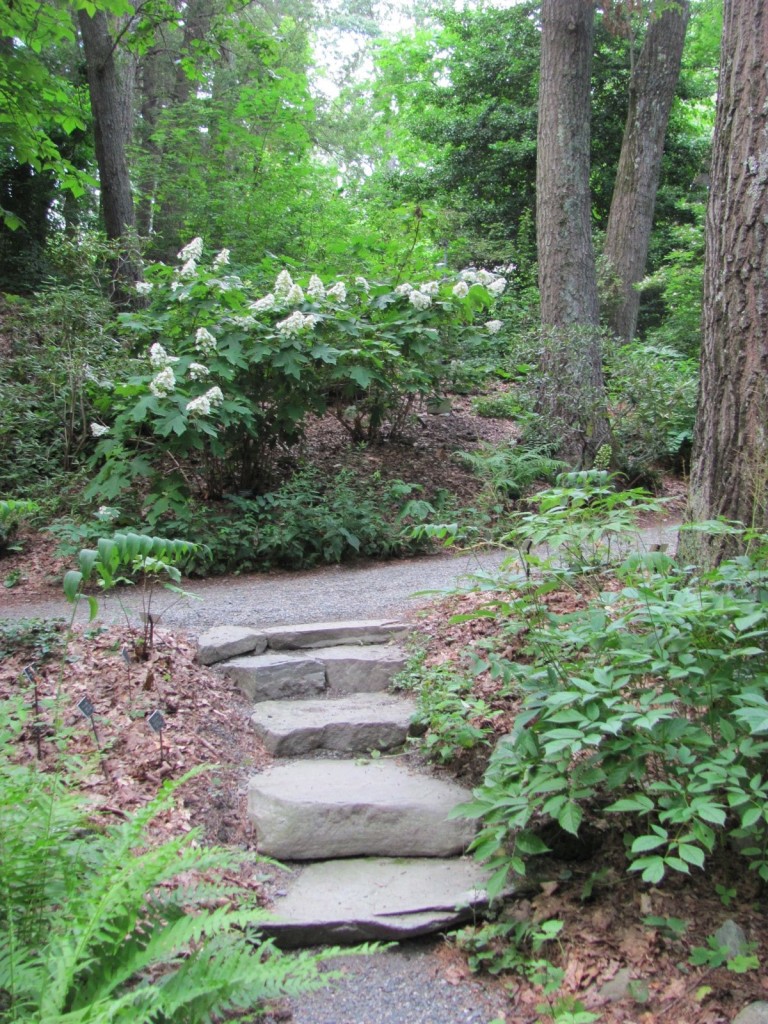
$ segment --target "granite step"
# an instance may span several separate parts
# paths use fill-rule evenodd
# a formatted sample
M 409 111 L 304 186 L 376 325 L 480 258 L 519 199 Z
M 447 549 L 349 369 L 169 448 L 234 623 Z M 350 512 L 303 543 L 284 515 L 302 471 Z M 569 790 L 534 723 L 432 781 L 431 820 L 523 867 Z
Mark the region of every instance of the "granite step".
M 248 788 L 248 815 L 255 828 L 259 853 L 284 860 L 318 860 L 361 856 L 450 857 L 464 852 L 475 834 L 475 822 L 447 818 L 453 807 L 470 799 L 471 792 L 458 784 L 415 771 L 391 758 L 367 761 L 310 759 L 278 764 L 251 779 Z
M 259 923 L 259 930 L 285 948 L 307 945 L 352 943 L 374 940 L 402 940 L 459 926 L 487 907 L 488 899 L 484 888 L 488 871 L 469 858 L 397 858 L 336 859 L 296 867 L 284 883 L 285 894 L 276 900 L 268 919 Z
M 319 751 L 353 754 L 377 750 L 384 751 L 403 746 L 409 734 L 416 704 L 401 698 L 379 693 L 360 693 L 337 698 L 308 699 L 296 701 L 270 700 L 258 704 L 251 718 L 251 724 L 268 751 L 277 757 L 297 757 Z
M 404 638 L 408 633 L 410 628 L 407 624 L 393 620 L 377 620 L 358 620 L 302 624 L 304 625 L 271 627 L 261 631 L 266 638 L 268 647 L 275 650 L 311 649 L 353 644 L 357 645 L 378 644 Z

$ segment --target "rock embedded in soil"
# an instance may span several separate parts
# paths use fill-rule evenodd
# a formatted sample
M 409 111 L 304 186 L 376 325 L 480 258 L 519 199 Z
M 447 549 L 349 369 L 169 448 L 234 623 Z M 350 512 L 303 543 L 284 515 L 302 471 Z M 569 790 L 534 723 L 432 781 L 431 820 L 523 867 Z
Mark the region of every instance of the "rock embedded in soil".
M 271 919 L 258 926 L 285 948 L 303 945 L 347 943 L 375 940 L 401 940 L 456 926 L 472 918 L 474 913 L 488 903 L 484 887 L 488 873 L 474 861 L 464 858 L 441 859 L 427 858 L 360 858 L 343 860 L 327 860 L 298 869 L 294 878 L 287 883 L 288 893 L 271 908 Z
M 367 762 L 344 760 L 307 760 L 278 765 L 252 779 L 248 788 L 248 815 L 256 829 L 259 853 L 285 860 L 308 860 L 375 855 L 382 856 L 448 857 L 462 853 L 474 837 L 475 823 L 461 819 L 448 819 L 448 814 L 457 805 L 472 798 L 470 791 L 452 782 L 413 772 L 392 760 L 384 759 Z
M 732 1024 L 768 1024 L 768 1001 L 757 1001 L 747 1005 L 741 1010 L 734 1019 Z
M 268 701 L 258 704 L 251 718 L 252 727 L 270 753 L 278 757 L 296 757 L 320 750 L 340 752 L 349 754 L 391 749 L 402 745 L 408 736 L 415 706 L 406 700 L 381 693 L 362 693 L 339 698 L 325 698 L 294 701 Z

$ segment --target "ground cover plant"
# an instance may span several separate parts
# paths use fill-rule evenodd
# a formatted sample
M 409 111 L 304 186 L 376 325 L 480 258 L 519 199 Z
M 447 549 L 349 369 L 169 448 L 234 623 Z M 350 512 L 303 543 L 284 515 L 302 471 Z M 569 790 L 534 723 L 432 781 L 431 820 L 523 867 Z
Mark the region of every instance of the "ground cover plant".
M 502 573 L 477 580 L 480 590 L 461 599 L 451 621 L 462 642 L 429 657 L 415 677 L 425 734 L 421 748 L 476 780 L 473 801 L 457 812 L 479 820 L 474 854 L 490 866 L 494 891 L 531 873 L 534 891 L 545 881 L 532 921 L 561 918 L 554 892 L 562 892 L 560 911 L 591 901 L 609 873 L 611 885 L 646 910 L 625 923 L 652 935 L 637 941 L 670 946 L 688 959 L 676 989 L 700 1008 L 701 1020 L 721 1020 L 722 1004 L 707 999 L 733 984 L 727 973 L 753 974 L 746 987 L 750 998 L 760 998 L 759 971 L 766 950 L 749 944 L 759 939 L 753 901 L 768 879 L 766 789 L 768 574 L 766 537 L 751 536 L 746 554 L 710 570 L 677 564 L 664 550 L 638 551 L 632 521 L 654 503 L 640 492 L 615 492 L 606 474 L 567 474 L 511 517 L 508 541 L 517 554 Z M 487 962 L 537 981 L 541 993 L 586 997 L 585 1014 L 597 1008 L 598 992 L 568 970 L 585 972 L 584 960 L 574 949 L 573 919 L 564 933 L 546 939 L 550 961 L 564 972 L 544 970 L 529 935 L 531 917 L 518 917 L 513 907 L 489 930 L 472 930 L 465 939 L 478 967 Z M 696 930 L 700 919 L 692 907 L 702 892 L 718 895 L 740 892 L 740 912 L 754 929 L 739 948 L 724 949 L 715 906 L 710 933 L 685 936 L 652 909 L 689 891 Z M 654 985 L 655 1013 L 666 1013 L 663 984 Z M 729 524 L 703 524 L 702 530 L 734 530 Z M 625 962 L 642 978 L 639 961 L 632 955 Z M 706 971 L 722 970 L 715 986 Z

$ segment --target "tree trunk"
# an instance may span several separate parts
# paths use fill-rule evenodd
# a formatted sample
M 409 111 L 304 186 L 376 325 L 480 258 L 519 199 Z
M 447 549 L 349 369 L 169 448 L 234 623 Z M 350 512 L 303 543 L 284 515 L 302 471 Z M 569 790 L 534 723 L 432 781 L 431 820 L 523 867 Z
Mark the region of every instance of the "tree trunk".
M 768 12 L 763 1 L 726 0 L 711 182 L 707 214 L 707 249 L 705 263 L 703 338 L 700 393 L 692 459 L 689 517 L 694 522 L 720 516 L 768 531 L 768 246 Z M 684 533 L 680 553 L 687 560 L 713 564 L 742 547 L 734 538 Z
M 689 0 L 682 0 L 651 20 L 630 80 L 628 111 L 606 233 L 604 252 L 611 269 L 618 279 L 619 297 L 609 316 L 610 326 L 616 335 L 628 341 L 633 339 L 636 329 L 640 296 L 635 286 L 644 277 L 668 119 L 678 82 L 687 25 L 690 13 Z
M 596 272 L 591 234 L 590 159 L 590 82 L 594 32 L 594 0 L 543 0 L 541 9 L 542 29 L 537 150 L 536 214 L 542 325 L 544 329 L 543 379 L 547 382 L 540 393 L 539 412 L 560 436 L 557 442 L 560 454 L 581 465 L 591 463 L 598 450 L 609 440 L 599 330 Z
M 140 264 L 136 250 L 134 209 L 126 150 L 130 138 L 132 122 L 133 70 L 129 65 L 118 67 L 113 40 L 105 12 L 97 11 L 92 18 L 83 11 L 78 11 L 78 21 L 85 55 L 90 99 L 94 123 L 95 151 L 99 170 L 100 204 L 107 238 L 120 241 L 121 252 L 113 268 L 115 299 L 119 302 L 129 301 L 133 293 L 130 286 L 140 277 Z

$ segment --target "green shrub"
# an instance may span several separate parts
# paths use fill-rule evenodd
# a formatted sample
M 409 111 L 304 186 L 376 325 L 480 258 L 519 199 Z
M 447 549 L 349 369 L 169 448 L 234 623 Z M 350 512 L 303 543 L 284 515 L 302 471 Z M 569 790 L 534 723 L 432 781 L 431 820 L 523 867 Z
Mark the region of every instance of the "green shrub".
M 231 881 L 244 855 L 200 845 L 196 831 L 153 846 L 150 832 L 153 819 L 169 807 L 178 784 L 164 787 L 158 797 L 119 825 L 95 824 L 89 816 L 91 809 L 78 793 L 79 772 L 65 761 L 54 776 L 8 759 L 27 720 L 22 705 L 0 708 L 0 943 L 0 1023 L 23 1021 L 33 1024 L 154 1024 L 158 1021 L 199 1024 L 233 1010 L 256 1012 L 265 1000 L 320 987 L 327 980 L 317 972 L 318 957 L 307 954 L 284 955 L 257 934 L 258 923 L 262 916 L 252 894 Z

